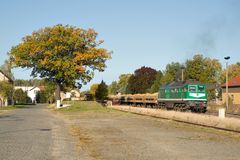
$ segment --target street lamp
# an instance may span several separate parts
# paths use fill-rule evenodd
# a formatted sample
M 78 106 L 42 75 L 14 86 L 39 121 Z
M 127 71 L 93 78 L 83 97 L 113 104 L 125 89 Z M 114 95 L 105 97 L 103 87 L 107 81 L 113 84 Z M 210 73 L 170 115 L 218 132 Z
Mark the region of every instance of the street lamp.
M 226 61 L 226 113 L 228 110 L 228 61 L 230 58 L 230 56 L 225 57 L 224 58 Z

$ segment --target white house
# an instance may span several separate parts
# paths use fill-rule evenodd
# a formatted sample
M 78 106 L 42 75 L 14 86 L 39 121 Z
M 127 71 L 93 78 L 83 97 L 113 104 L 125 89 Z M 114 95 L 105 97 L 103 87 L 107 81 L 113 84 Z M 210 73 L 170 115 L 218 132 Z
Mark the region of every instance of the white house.
M 38 91 L 42 91 L 45 90 L 45 86 L 15 86 L 15 90 L 17 89 L 21 89 L 25 92 L 27 92 L 28 97 L 30 97 L 32 101 L 32 103 L 35 103 L 36 101 L 36 96 Z

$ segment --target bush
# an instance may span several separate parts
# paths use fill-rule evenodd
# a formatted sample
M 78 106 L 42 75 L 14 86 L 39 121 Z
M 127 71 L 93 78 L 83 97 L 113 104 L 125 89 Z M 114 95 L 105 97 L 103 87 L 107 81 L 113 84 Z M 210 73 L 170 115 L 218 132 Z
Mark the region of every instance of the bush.
M 36 95 L 36 99 L 37 103 L 46 103 L 48 100 L 47 95 L 45 91 L 38 91 Z
M 25 104 L 32 103 L 32 102 L 31 98 L 27 96 L 27 92 L 25 92 L 21 89 L 17 89 L 16 91 L 15 89 L 14 95 L 14 99 L 16 104 Z

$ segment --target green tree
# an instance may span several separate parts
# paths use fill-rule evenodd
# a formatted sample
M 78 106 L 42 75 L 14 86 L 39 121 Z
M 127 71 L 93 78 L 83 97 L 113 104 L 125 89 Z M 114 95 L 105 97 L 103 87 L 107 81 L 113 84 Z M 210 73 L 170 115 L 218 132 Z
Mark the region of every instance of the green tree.
M 117 94 L 118 90 L 118 85 L 117 81 L 113 81 L 108 87 L 108 92 L 113 95 Z
M 154 82 L 156 78 L 157 72 L 156 70 L 149 67 L 145 67 L 145 66 L 140 68 L 136 70 L 135 70 L 134 74 L 130 77 L 128 82 L 127 91 L 130 91 L 128 92 L 134 94 L 137 93 L 143 93 L 150 92 L 150 89 Z
M 61 88 L 65 87 L 69 87 L 73 88 L 76 87 L 81 88 L 82 84 L 86 84 L 88 82 L 93 78 L 94 74 L 94 70 L 103 71 L 106 67 L 105 61 L 111 58 L 111 53 L 105 49 L 99 47 L 104 41 L 97 41 L 97 33 L 95 30 L 91 29 L 86 30 L 68 25 L 64 26 L 60 24 L 52 27 L 46 27 L 35 32 L 30 35 L 23 38 L 23 42 L 12 48 L 10 54 L 10 58 L 15 67 L 32 68 L 31 76 L 38 76 L 41 78 L 45 78 L 50 81 L 54 82 L 56 85 L 56 100 L 59 101 Z
M 28 97 L 27 92 L 25 92 L 21 89 L 17 89 L 14 91 L 14 95 L 13 96 L 16 104 L 23 104 L 32 103 L 31 99 Z
M 5 104 L 7 105 L 6 101 L 7 102 L 10 98 L 11 100 L 13 96 L 14 87 L 13 89 L 13 84 L 10 83 L 6 81 L 1 81 L 0 84 L 0 94 L 4 99 Z
M 152 86 L 151 87 L 151 93 L 154 93 L 159 91 L 161 84 L 161 80 L 163 76 L 162 72 L 160 71 L 159 70 L 156 76 L 156 78 Z
M 47 99 L 46 103 L 48 100 L 49 103 L 53 103 L 55 100 L 54 93 L 56 89 L 56 87 L 54 83 L 50 81 L 45 80 L 44 82 L 45 90 L 46 91 L 44 91 L 47 98 Z
M 127 89 L 128 83 L 129 80 L 132 75 L 133 74 L 121 74 L 119 77 L 118 86 L 118 90 L 116 91 L 124 94 L 128 93 Z
M 173 81 L 177 81 L 181 79 L 181 70 L 182 72 L 181 68 L 184 66 L 182 65 L 178 62 L 173 62 L 169 64 L 167 64 L 166 68 L 163 72 L 163 75 L 160 81 L 161 81 L 161 84 L 168 83 Z
M 95 93 L 97 89 L 99 84 L 92 84 L 90 88 L 90 94 L 92 94 L 95 99 Z
M 41 86 L 45 85 L 45 79 L 35 79 L 25 80 L 21 79 L 18 79 L 14 80 L 15 87 L 16 86 Z
M 198 55 L 200 54 L 193 56 L 193 59 L 190 59 L 186 61 L 185 75 L 187 78 L 188 79 L 194 79 L 198 81 L 200 81 L 202 78 L 201 77 L 204 70 L 204 60 L 203 55 Z
M 36 99 L 37 103 L 46 103 L 48 101 L 48 97 L 46 96 L 48 96 L 46 92 L 47 91 L 38 91 L 36 95 Z
M 108 90 L 109 88 L 109 93 L 114 95 L 118 93 L 126 94 L 127 92 L 127 87 L 129 79 L 130 78 L 132 74 L 121 74 L 119 77 L 118 81 L 114 81 L 109 85 Z
M 14 82 L 15 86 L 31 86 L 28 82 L 28 80 L 16 79 Z
M 235 77 L 240 75 L 240 65 L 236 64 L 232 64 L 228 66 L 228 78 L 229 80 Z M 225 83 L 226 79 L 226 69 L 224 69 L 221 75 L 221 83 Z
M 204 58 L 203 55 L 198 54 L 194 56 L 193 59 L 187 60 L 186 63 L 185 75 L 187 79 L 194 79 L 197 81 L 203 82 L 206 83 L 219 83 L 222 71 L 222 67 L 220 63 L 217 59 Z
M 96 100 L 101 101 L 105 101 L 103 100 L 107 99 L 108 93 L 108 87 L 104 81 L 100 81 L 102 82 L 98 85 L 98 87 L 95 93 Z

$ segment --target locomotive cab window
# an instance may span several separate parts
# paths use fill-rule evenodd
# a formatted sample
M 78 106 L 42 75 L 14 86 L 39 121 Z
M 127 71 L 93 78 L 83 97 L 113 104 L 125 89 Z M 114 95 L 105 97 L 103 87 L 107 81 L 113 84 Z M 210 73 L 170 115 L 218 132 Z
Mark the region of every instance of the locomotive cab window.
M 189 86 L 189 92 L 196 92 L 196 86 Z
M 201 85 L 198 86 L 198 91 L 200 92 L 204 92 L 205 91 L 205 87 Z

